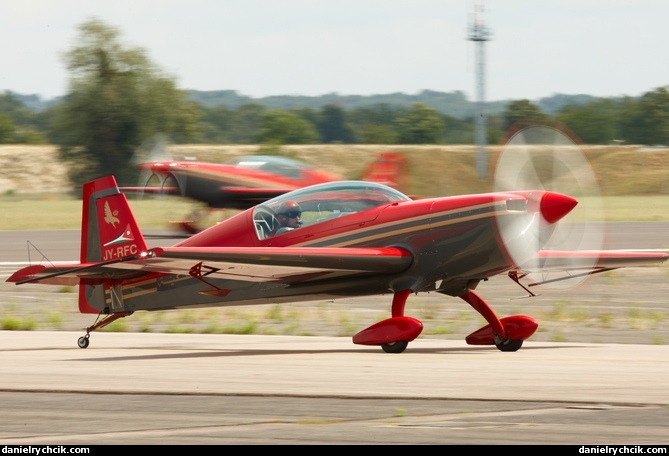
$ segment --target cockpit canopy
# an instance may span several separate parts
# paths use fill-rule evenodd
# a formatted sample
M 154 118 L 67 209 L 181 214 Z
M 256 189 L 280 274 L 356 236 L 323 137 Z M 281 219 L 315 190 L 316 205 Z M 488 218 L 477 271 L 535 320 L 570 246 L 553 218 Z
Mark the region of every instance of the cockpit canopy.
M 272 156 L 257 155 L 249 156 L 239 157 L 230 161 L 229 163 L 236 166 L 245 168 L 258 170 L 283 176 L 288 178 L 295 179 L 301 178 L 303 170 L 312 169 L 309 165 L 301 161 L 279 156 Z
M 279 226 L 277 215 L 280 208 L 287 201 L 296 202 L 301 210 L 301 216 L 302 226 L 307 226 L 335 218 L 346 216 L 395 201 L 407 201 L 412 199 L 402 193 L 388 186 L 372 182 L 360 181 L 336 181 L 303 188 L 277 197 L 255 207 L 253 217 L 258 235 L 262 239 L 273 236 Z

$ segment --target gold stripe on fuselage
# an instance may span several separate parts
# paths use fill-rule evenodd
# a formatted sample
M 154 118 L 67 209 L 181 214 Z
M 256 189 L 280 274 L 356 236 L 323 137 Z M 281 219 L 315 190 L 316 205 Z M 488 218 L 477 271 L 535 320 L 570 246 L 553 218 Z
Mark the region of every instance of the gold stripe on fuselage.
M 377 240 L 439 227 L 485 218 L 495 217 L 508 214 L 506 206 L 499 202 L 493 202 L 469 207 L 465 210 L 458 209 L 420 215 L 409 219 L 403 219 L 359 229 L 352 233 L 347 231 L 293 245 L 298 247 L 313 246 L 343 247 L 368 243 Z M 401 228 L 394 228 L 398 226 L 404 226 Z M 442 217 L 446 220 L 439 221 Z M 467 215 L 457 215 L 464 213 Z M 428 223 L 424 223 L 427 218 Z
M 263 188 L 276 188 L 280 185 L 282 189 L 286 187 L 293 188 L 297 188 L 292 184 L 286 183 L 279 184 L 271 179 L 257 178 L 246 176 L 240 176 L 230 173 L 219 171 L 215 171 L 200 169 L 183 169 L 178 172 L 187 177 L 191 177 L 203 179 L 208 179 L 225 184 L 224 186 L 254 187 Z

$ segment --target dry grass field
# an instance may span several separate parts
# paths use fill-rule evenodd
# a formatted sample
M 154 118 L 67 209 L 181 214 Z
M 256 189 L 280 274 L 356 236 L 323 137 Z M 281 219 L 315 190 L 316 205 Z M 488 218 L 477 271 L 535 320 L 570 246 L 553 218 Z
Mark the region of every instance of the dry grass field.
M 305 146 L 282 146 L 278 152 L 284 155 L 298 159 L 343 178 L 352 179 L 358 178 L 377 152 L 396 152 L 404 154 L 409 160 L 409 193 L 431 196 L 488 191 L 492 189 L 493 172 L 501 147 L 488 146 L 488 178 L 482 179 L 477 175 L 476 164 L 477 153 L 474 145 L 435 146 L 361 145 L 309 145 Z M 646 149 L 641 146 L 582 146 L 582 150 L 590 162 L 598 181 L 602 194 L 606 196 L 617 196 L 669 194 L 669 149 Z M 67 177 L 67 168 L 58 160 L 56 146 L 2 145 L 0 149 L 0 194 L 11 192 L 18 194 L 61 193 L 70 191 L 71 187 Z M 224 162 L 238 156 L 268 153 L 259 146 L 229 145 L 171 145 L 168 150 L 173 159 L 193 158 L 199 161 L 214 162 Z
M 474 145 L 441 146 L 314 145 L 310 146 L 283 146 L 277 151 L 283 155 L 298 159 L 345 179 L 355 179 L 360 177 L 377 152 L 396 152 L 404 154 L 408 159 L 407 177 L 403 190 L 408 194 L 427 197 L 491 191 L 493 187 L 493 175 L 497 158 L 502 147 L 488 146 L 488 178 L 479 178 L 476 167 L 477 153 Z M 0 229 L 71 229 L 79 227 L 80 219 L 79 189 L 74 189 L 67 177 L 67 168 L 58 160 L 56 146 L 0 145 L 0 210 L 3 214 L 0 224 Z M 606 221 L 658 221 L 669 220 L 669 149 L 645 149 L 640 146 L 586 146 L 582 148 L 592 167 L 602 196 Z M 164 227 L 166 221 L 181 219 L 198 205 L 194 203 L 173 198 L 156 201 L 135 201 L 133 204 L 142 227 Z M 167 152 L 175 159 L 191 158 L 209 162 L 224 162 L 234 157 L 245 155 L 271 153 L 258 146 L 220 145 L 171 145 Z M 212 215 L 214 221 L 226 213 Z

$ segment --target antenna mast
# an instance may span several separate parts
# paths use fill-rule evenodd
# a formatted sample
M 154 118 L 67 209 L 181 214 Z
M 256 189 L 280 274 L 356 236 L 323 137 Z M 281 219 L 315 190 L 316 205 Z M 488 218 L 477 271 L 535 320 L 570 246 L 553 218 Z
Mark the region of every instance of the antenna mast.
M 477 109 L 476 112 L 476 133 L 477 155 L 477 172 L 480 178 L 487 178 L 486 130 L 485 93 L 485 42 L 489 40 L 490 34 L 487 28 L 484 26 L 482 16 L 484 8 L 482 4 L 475 4 L 474 20 L 470 28 L 469 40 L 474 42 L 476 46 Z

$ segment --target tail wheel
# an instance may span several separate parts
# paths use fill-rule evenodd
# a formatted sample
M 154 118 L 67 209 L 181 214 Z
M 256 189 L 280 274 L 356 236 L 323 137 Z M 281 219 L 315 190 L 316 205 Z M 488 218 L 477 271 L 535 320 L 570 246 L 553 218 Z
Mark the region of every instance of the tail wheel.
M 89 345 L 89 334 L 85 335 L 87 336 L 83 336 L 78 339 L 77 343 L 79 347 L 80 348 L 84 349 L 88 347 Z
M 387 353 L 400 353 L 404 352 L 408 345 L 408 341 L 400 340 L 394 342 L 381 344 L 383 351 Z

